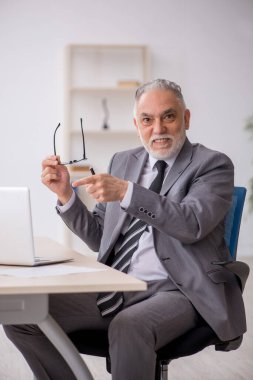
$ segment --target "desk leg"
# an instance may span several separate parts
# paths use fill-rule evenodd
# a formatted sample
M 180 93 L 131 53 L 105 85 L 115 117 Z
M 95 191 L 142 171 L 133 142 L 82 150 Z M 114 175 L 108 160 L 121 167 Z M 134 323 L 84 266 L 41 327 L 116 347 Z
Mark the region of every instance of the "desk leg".
M 89 370 L 80 355 L 76 348 L 68 337 L 62 329 L 50 315 L 48 315 L 43 321 L 38 323 L 38 325 L 43 332 L 58 350 L 70 367 L 78 380 L 94 380 Z

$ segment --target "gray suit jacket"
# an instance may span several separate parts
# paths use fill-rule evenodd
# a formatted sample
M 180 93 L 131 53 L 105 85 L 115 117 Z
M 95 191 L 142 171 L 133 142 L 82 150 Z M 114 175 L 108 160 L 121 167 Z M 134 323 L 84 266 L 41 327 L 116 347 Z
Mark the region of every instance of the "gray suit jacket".
M 109 171 L 112 175 L 134 182 L 133 195 L 129 206 L 125 211 L 121 208 L 119 202 L 101 203 L 97 204 L 93 212 L 89 212 L 78 197 L 70 209 L 61 215 L 62 218 L 72 231 L 80 237 L 93 251 L 99 251 L 98 260 L 105 263 L 120 234 L 122 228 L 128 221 L 128 214 L 143 220 L 153 227 L 154 243 L 157 255 L 168 272 L 169 277 L 180 290 L 192 303 L 201 315 L 213 329 L 221 340 L 227 341 L 242 335 L 246 330 L 245 314 L 241 291 L 237 277 L 234 273 L 225 267 L 216 263 L 230 260 L 224 239 L 224 218 L 230 206 L 234 186 L 233 179 L 233 164 L 226 155 L 209 149 L 199 144 L 191 144 L 187 139 L 162 187 L 161 194 L 157 194 L 137 184 L 148 155 L 143 147 L 115 154 L 110 163 Z

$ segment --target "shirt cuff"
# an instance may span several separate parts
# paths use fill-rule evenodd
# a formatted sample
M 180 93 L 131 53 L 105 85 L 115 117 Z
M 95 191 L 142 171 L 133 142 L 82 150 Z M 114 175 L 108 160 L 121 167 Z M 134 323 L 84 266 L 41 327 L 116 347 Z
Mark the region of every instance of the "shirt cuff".
M 75 200 L 76 196 L 75 192 L 73 190 L 71 197 L 68 202 L 63 205 L 62 206 L 58 200 L 57 205 L 57 210 L 61 213 L 65 212 L 70 209 L 73 204 Z
M 128 187 L 124 197 L 120 203 L 121 208 L 123 209 L 127 209 L 129 206 L 131 201 L 133 190 L 133 183 L 128 181 Z

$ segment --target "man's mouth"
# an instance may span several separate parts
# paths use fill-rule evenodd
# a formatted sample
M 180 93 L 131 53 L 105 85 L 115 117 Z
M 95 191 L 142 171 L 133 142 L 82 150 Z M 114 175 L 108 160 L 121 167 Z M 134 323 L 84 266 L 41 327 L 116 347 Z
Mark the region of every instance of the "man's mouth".
M 156 138 L 158 139 L 154 139 L 153 142 L 164 142 L 169 140 L 169 138 Z
M 170 144 L 171 140 L 171 139 L 167 137 L 165 138 L 166 137 L 162 137 L 160 138 L 156 138 L 152 140 L 152 144 L 153 146 L 166 147 Z

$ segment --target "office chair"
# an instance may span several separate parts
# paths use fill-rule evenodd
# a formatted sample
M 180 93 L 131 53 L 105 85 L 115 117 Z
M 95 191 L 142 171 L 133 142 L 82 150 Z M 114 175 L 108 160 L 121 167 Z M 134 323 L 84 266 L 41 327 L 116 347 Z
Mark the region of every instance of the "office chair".
M 174 359 L 181 357 L 192 355 L 202 350 L 209 345 L 214 345 L 216 350 L 229 351 L 238 348 L 243 338 L 239 337 L 229 342 L 220 341 L 212 329 L 203 319 L 199 325 L 171 342 L 157 351 L 156 371 L 155 380 L 167 380 L 168 364 Z M 99 330 L 83 330 L 70 333 L 69 336 L 72 341 L 79 351 L 81 353 L 94 356 L 106 357 L 106 363 L 107 371 L 110 372 L 110 367 L 109 346 L 107 332 Z M 246 193 L 245 187 L 235 187 L 231 207 L 225 219 L 225 233 L 224 237 L 231 256 L 231 261 L 228 265 L 232 265 L 236 258 L 238 240 L 242 214 Z M 247 264 L 241 262 L 245 277 L 246 279 L 249 273 L 249 268 Z M 242 291 L 245 285 L 242 284 Z

